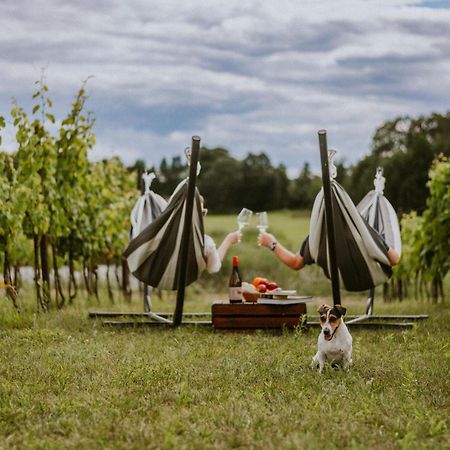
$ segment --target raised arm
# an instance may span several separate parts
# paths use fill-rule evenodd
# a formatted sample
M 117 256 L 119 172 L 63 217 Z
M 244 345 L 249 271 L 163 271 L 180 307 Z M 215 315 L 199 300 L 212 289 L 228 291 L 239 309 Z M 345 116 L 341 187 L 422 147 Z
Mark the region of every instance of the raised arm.
M 218 249 L 217 249 L 220 261 L 222 262 L 230 246 L 240 241 L 241 236 L 241 232 L 240 231 L 236 231 L 228 234 L 224 239 Z
M 261 232 L 258 237 L 258 244 L 265 247 L 269 248 L 276 256 L 279 260 L 287 266 L 294 270 L 299 270 L 304 267 L 305 264 L 303 256 L 302 257 L 298 251 L 298 253 L 294 253 L 287 249 L 282 245 L 278 242 L 274 235 L 265 232 Z

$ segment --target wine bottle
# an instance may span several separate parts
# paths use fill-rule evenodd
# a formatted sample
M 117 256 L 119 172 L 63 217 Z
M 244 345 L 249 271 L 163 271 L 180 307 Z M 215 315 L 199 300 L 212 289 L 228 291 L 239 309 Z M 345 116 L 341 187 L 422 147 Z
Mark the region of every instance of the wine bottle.
M 242 291 L 241 293 L 242 280 L 239 272 L 238 261 L 238 257 L 234 255 L 233 260 L 233 265 L 231 274 L 229 282 L 229 299 L 230 303 L 242 303 Z

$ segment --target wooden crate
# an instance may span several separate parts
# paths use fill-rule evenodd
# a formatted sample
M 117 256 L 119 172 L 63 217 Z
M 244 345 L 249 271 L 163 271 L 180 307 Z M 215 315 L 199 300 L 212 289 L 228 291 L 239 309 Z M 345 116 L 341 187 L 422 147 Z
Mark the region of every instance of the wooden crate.
M 238 304 L 222 303 L 214 303 L 212 306 L 212 324 L 214 329 L 280 329 L 284 327 L 293 328 L 300 325 L 305 324 L 306 314 L 306 303 L 300 303 L 288 305 L 277 305 L 245 303 Z

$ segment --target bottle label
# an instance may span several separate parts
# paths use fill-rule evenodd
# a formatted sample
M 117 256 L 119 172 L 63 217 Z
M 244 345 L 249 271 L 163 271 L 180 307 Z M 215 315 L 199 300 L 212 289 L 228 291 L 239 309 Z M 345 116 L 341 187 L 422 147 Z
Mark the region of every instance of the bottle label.
M 229 298 L 231 302 L 241 302 L 242 300 L 242 292 L 241 287 L 230 287 L 229 290 Z

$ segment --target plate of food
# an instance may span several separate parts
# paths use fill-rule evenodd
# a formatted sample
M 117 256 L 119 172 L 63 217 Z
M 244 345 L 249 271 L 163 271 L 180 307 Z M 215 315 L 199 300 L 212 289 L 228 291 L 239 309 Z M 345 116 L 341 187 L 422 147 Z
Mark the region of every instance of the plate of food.
M 287 298 L 293 296 L 297 294 L 296 290 L 284 290 L 280 288 L 278 288 L 271 291 L 266 291 L 265 293 L 261 293 L 261 297 L 266 298 Z

